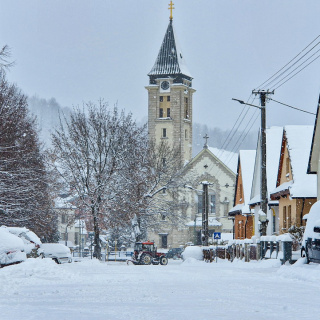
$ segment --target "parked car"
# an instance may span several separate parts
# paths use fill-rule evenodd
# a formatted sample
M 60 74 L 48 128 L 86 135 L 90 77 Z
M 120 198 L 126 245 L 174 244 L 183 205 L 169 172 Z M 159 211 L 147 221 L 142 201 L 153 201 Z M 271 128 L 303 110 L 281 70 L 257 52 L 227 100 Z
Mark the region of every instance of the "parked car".
M 308 215 L 307 222 L 302 243 L 301 252 L 301 256 L 306 258 L 306 263 L 313 262 L 320 263 L 320 200 L 312 206 L 310 211 Z
M 176 259 L 180 259 L 182 258 L 182 254 L 183 250 L 182 248 L 172 248 L 167 252 L 166 257 L 169 258 Z
M 72 258 L 70 250 L 68 247 L 62 244 L 56 243 L 45 243 L 41 245 L 41 254 L 40 254 L 42 258 L 51 258 L 58 264 L 66 263 L 70 263 L 72 262 Z
M 22 240 L 18 237 L 12 234 L 5 228 L 1 227 L 0 230 L 0 267 L 1 267 L 22 262 L 26 260 L 26 254 L 24 251 L 24 244 Z
M 40 239 L 35 233 L 28 229 L 24 227 L 5 227 L 9 232 L 20 238 L 21 238 L 24 243 L 24 250 L 26 253 L 28 258 L 33 257 L 38 257 L 39 255 L 38 250 L 40 247 L 42 243 Z

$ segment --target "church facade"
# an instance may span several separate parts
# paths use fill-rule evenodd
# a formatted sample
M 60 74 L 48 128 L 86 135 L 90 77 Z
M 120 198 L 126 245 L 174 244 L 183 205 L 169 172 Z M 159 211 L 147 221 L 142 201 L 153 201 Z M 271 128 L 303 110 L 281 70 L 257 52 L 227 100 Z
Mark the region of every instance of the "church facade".
M 181 179 L 185 187 L 180 186 L 177 199 L 177 206 L 180 211 L 180 215 L 184 217 L 184 223 L 178 227 L 174 227 L 163 218 L 161 229 L 156 232 L 148 232 L 149 240 L 154 240 L 159 248 L 164 248 L 184 246 L 188 243 L 201 244 L 203 200 L 203 183 L 207 184 L 210 202 L 208 223 L 209 227 L 209 237 L 212 237 L 214 232 L 233 233 L 232 221 L 228 219 L 228 211 L 232 206 L 236 174 L 236 168 L 232 169 L 221 160 L 224 151 L 209 148 L 206 140 L 203 150 L 192 159 L 192 135 L 193 109 L 193 95 L 196 91 L 192 86 L 192 77 L 186 65 L 183 53 L 178 46 L 171 16 L 160 50 L 154 65 L 149 74 L 149 83 L 146 87 L 148 94 L 148 129 L 149 139 L 158 143 L 164 140 L 179 151 L 181 167 Z

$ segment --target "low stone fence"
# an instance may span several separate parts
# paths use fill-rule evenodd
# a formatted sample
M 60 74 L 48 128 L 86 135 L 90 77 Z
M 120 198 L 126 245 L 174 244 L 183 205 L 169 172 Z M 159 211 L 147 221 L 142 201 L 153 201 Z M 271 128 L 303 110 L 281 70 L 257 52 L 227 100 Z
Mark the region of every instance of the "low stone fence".
M 288 261 L 292 264 L 292 238 L 287 234 L 279 236 L 272 236 L 252 237 L 251 239 L 237 240 L 230 240 L 227 245 L 221 246 L 212 246 L 203 248 L 203 252 L 204 260 L 208 262 L 212 262 L 217 258 L 230 260 L 231 262 L 236 259 L 248 262 L 252 260 L 269 259 L 280 259 L 283 264 Z

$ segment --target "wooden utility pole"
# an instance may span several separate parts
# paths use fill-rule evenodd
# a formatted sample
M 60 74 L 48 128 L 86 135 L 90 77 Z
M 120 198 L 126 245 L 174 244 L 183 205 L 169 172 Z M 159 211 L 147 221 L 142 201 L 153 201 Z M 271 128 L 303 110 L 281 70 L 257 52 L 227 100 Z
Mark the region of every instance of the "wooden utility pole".
M 266 235 L 267 226 L 268 220 L 266 219 L 267 215 L 268 200 L 267 187 L 267 183 L 266 160 L 266 104 L 266 99 L 268 94 L 274 94 L 274 91 L 270 92 L 271 91 L 257 90 L 258 91 L 253 90 L 252 93 L 256 95 L 260 94 L 261 109 L 260 107 L 261 113 L 261 167 L 260 193 L 261 209 L 265 214 L 265 218 L 259 217 L 261 224 L 261 235 L 264 236 Z
M 204 246 L 208 246 L 209 233 L 208 224 L 209 203 L 209 199 L 208 190 L 209 182 L 204 181 L 202 182 L 203 188 L 203 199 L 202 218 L 202 245 Z

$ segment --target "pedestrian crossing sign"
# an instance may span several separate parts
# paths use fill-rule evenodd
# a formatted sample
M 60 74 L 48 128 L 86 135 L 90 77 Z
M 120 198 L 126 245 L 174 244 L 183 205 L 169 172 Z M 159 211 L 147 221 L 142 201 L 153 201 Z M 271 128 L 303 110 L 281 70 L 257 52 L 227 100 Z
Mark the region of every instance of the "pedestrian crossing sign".
M 221 239 L 221 232 L 214 232 L 214 239 L 217 240 Z

